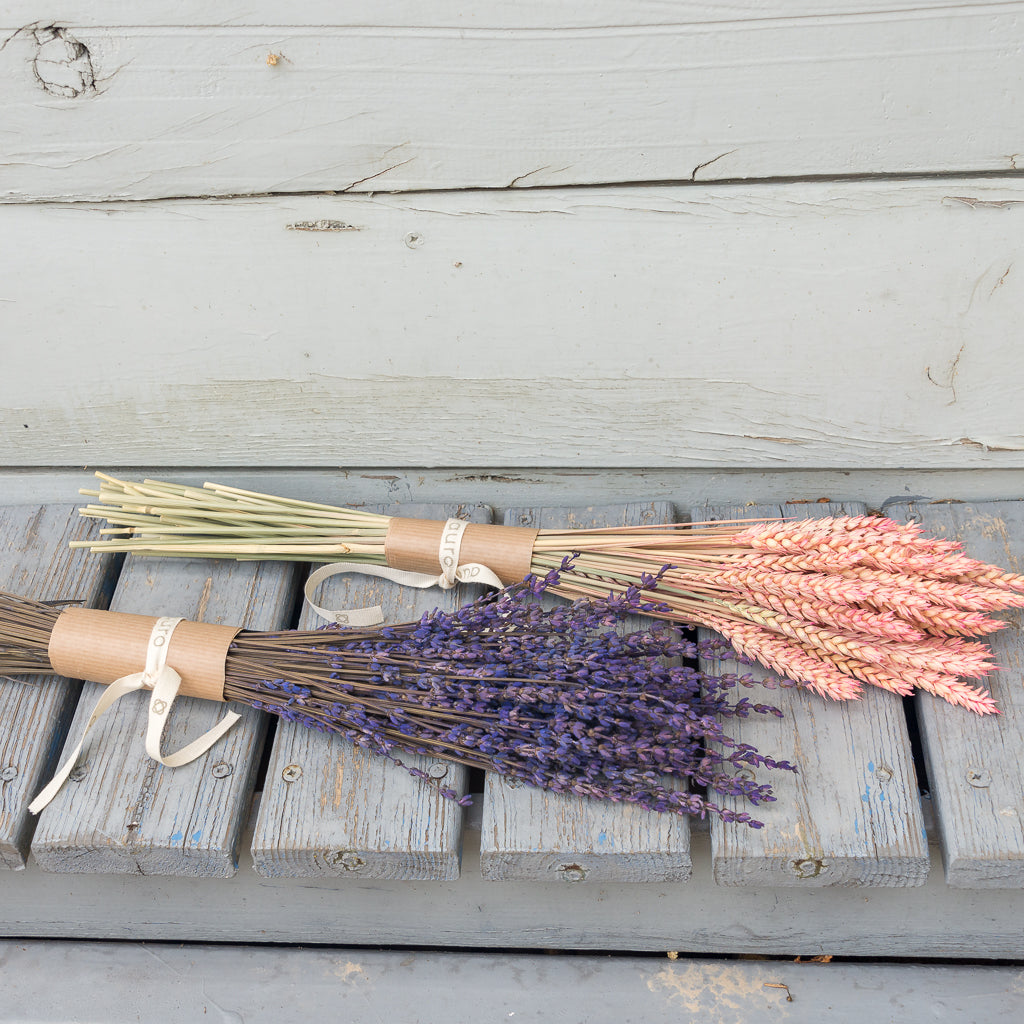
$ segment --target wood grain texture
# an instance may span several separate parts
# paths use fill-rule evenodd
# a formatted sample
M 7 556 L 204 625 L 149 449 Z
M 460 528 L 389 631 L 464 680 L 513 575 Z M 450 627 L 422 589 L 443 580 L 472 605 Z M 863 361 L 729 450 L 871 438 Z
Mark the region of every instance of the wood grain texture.
M 226 946 L 0 941 L 0 955 L 9 973 L 0 1014 L 2 1024 L 62 1024 L 75 1019 L 101 1020 L 106 1024 L 134 1024 L 159 1004 L 162 1024 L 190 1024 L 213 1012 L 251 1024 L 279 1024 L 284 1020 L 336 1019 L 340 1008 L 375 1021 L 443 1020 L 448 1024 L 477 1024 L 483 1016 L 544 1020 L 643 1021 L 647 1024 L 679 1024 L 680 1020 L 725 1024 L 781 1018 L 789 1024 L 819 1024 L 826 1005 L 829 1024 L 860 1024 L 865 1020 L 897 1020 L 922 1024 L 937 1006 L 949 1020 L 996 1021 L 1017 1018 L 1024 973 L 1019 966 L 769 963 L 617 956 L 588 957 L 479 953 L 454 956 L 439 951 L 292 949 Z M 76 978 L 110 977 L 112 984 L 81 986 Z
M 239 836 L 250 812 L 253 784 L 268 718 L 244 705 L 231 705 L 243 718 L 205 754 L 181 768 L 167 769 L 149 758 L 144 748 L 149 695 L 138 693 L 121 698 L 97 723 L 79 760 L 80 780 L 66 785 L 42 813 L 32 846 L 33 857 L 46 870 L 65 873 L 88 872 L 227 877 L 237 869 Z M 110 608 L 139 614 L 170 615 L 255 629 L 276 629 L 287 625 L 294 592 L 294 567 L 289 563 L 226 562 L 186 559 L 142 559 L 128 557 Z M 219 722 L 229 705 L 183 697 L 176 702 L 165 730 L 164 750 L 176 750 Z M 81 736 L 101 687 L 91 683 L 83 685 L 82 698 L 71 728 L 65 755 Z
M 1001 715 L 980 717 L 921 692 L 915 698 L 931 792 L 936 806 L 947 884 L 967 888 L 1024 888 L 1024 770 L 1021 765 L 1024 748 L 1024 662 L 1021 645 L 1021 610 L 998 613 L 1010 626 L 988 638 L 999 670 L 984 682 L 1000 705 Z M 897 519 L 917 518 L 928 534 L 961 540 L 970 556 L 1017 573 L 1024 571 L 1024 501 L 957 503 L 898 502 L 886 506 L 886 513 Z
M 0 294 L 0 324 L 6 337 L 41 338 L 40 346 L 11 346 L 0 385 L 0 463 L 7 466 L 111 465 L 302 466 L 352 466 L 501 466 L 791 468 L 1019 468 L 1024 462 L 1024 437 L 1013 399 L 1024 384 L 1024 350 L 1012 340 L 1024 312 L 1024 290 L 1015 287 L 1024 187 L 958 179 L 941 182 L 795 184 L 389 197 L 0 207 L 0 230 L 8 241 Z M 295 231 L 288 226 L 339 221 L 360 230 Z M 47 377 L 37 374 L 40 350 L 47 356 Z
M 447 879 L 458 878 L 464 808 L 399 766 L 342 738 L 281 721 L 275 735 L 252 845 L 254 866 L 262 876 L 343 877 L 356 884 L 365 879 Z M 325 608 L 344 609 L 381 605 L 387 623 L 410 621 L 437 607 L 453 610 L 482 593 L 482 588 L 460 585 L 451 591 L 410 589 L 381 579 L 354 574 L 326 580 L 314 601 Z M 446 505 L 410 505 L 378 507 L 385 514 L 434 519 L 463 518 L 473 522 L 491 522 L 490 509 L 451 503 Z M 426 756 L 399 754 L 405 766 L 438 773 L 439 784 L 465 795 L 469 773 L 461 766 Z M 323 621 L 306 606 L 300 620 L 300 628 L 314 628 Z
M 974 501 L 1007 499 L 1022 491 L 1019 469 L 965 469 L 925 470 L 910 466 L 897 469 L 805 469 L 780 472 L 757 468 L 741 470 L 691 469 L 590 469 L 578 467 L 522 468 L 479 466 L 400 469 L 392 466 L 295 468 L 258 466 L 254 452 L 252 462 L 243 466 L 204 468 L 159 465 L 103 466 L 123 479 L 168 478 L 200 486 L 207 478 L 260 492 L 330 503 L 362 506 L 392 502 L 443 502 L 446 495 L 459 494 L 467 504 L 489 504 L 500 520 L 507 508 L 542 505 L 554 495 L 567 505 L 625 503 L 649 494 L 687 509 L 696 504 L 737 502 L 753 492 L 763 502 L 815 501 L 827 495 L 834 500 L 861 500 L 876 510 L 896 495 L 971 496 Z M 79 489 L 96 483 L 88 468 L 0 468 L 0 491 L 10 503 L 67 502 Z
M 40 21 L 35 8 L 22 23 L 6 11 L 0 69 L 6 101 L 0 119 L 0 193 L 10 200 L 147 198 L 322 191 L 393 191 L 862 174 L 1013 171 L 1019 159 L 1015 98 L 1023 87 L 1021 4 L 913 4 L 899 11 L 868 4 L 732 5 L 716 14 L 713 5 L 659 5 L 614 9 L 606 3 L 586 16 L 529 5 L 516 15 L 494 2 L 453 17 L 452 4 L 426 13 L 421 6 L 392 4 L 373 19 L 369 7 L 309 24 L 273 24 L 283 16 L 302 22 L 302 11 L 262 11 L 272 19 L 251 25 L 237 8 L 213 25 L 205 11 L 195 25 L 162 14 L 120 25 Z M 106 9 L 121 22 L 128 12 L 114 4 Z
M 53 675 L 0 680 L 0 868 L 23 869 L 36 819 L 26 809 L 51 773 L 78 700 L 79 684 Z M 68 541 L 97 536 L 98 525 L 79 518 L 76 506 L 63 504 L 0 506 L 0 589 L 33 598 L 51 600 L 79 600 L 89 607 L 102 607 L 108 599 L 116 570 L 112 559 L 69 550 Z
M 944 883 L 937 846 L 928 883 L 921 887 L 886 889 L 836 887 L 827 891 L 782 887 L 722 887 L 713 882 L 707 832 L 693 832 L 694 877 L 687 883 L 608 883 L 599 887 L 486 880 L 481 876 L 476 845 L 466 841 L 461 877 L 452 881 L 374 881 L 364 885 L 339 885 L 337 878 L 262 878 L 254 870 L 244 848 L 239 872 L 231 878 L 184 878 L 168 876 L 54 874 L 40 870 L 31 858 L 24 872 L 0 872 L 0 933 L 19 937 L 94 938 L 197 942 L 330 944 L 344 946 L 427 946 L 436 948 L 682 951 L 757 954 L 774 958 L 819 955 L 1018 959 L 1024 892 L 951 889 Z
M 480 854 L 482 875 L 493 882 L 521 879 L 570 883 L 620 881 L 685 881 L 690 875 L 689 818 L 646 811 L 634 805 L 615 804 L 569 793 L 552 793 L 489 773 L 485 777 Z M 599 507 L 509 509 L 504 525 L 537 528 L 582 528 L 669 522 L 674 520 L 674 509 L 666 502 L 637 502 L 626 505 Z M 543 598 L 549 607 L 560 602 L 558 598 Z
M 379 26 L 423 29 L 429 25 L 484 29 L 535 28 L 607 28 L 617 25 L 653 26 L 772 20 L 791 18 L 876 15 L 892 11 L 891 0 L 651 0 L 594 0 L 583 6 L 575 0 L 521 0 L 513 5 L 482 0 L 468 6 L 459 0 L 436 0 L 427 11 L 414 0 L 376 0 L 371 4 L 339 4 L 331 0 L 294 0 L 287 6 L 287 23 L 293 26 L 373 28 Z M 175 3 L 138 5 L 130 0 L 69 0 L 61 5 L 62 24 L 93 27 L 114 26 L 162 27 L 167 26 L 266 27 L 282 21 L 282 9 L 277 0 L 223 0 L 214 12 L 201 0 L 179 0 Z M 991 0 L 906 0 L 900 4 L 900 11 L 954 11 L 991 5 Z M 4 17 L 7 24 L 24 26 L 39 24 L 36 0 L 7 0 Z
M 761 753 L 797 765 L 798 774 L 758 769 L 754 778 L 773 785 L 777 801 L 753 809 L 734 799 L 723 801 L 723 806 L 747 809 L 766 826 L 760 830 L 737 828 L 713 819 L 711 831 L 714 875 L 720 885 L 824 887 L 839 886 L 921 886 L 929 871 L 929 856 L 909 736 L 901 701 L 896 695 L 867 686 L 858 702 L 831 702 L 809 692 L 781 689 L 762 693 L 755 690 L 748 696 L 779 707 L 786 717 L 755 716 L 729 723 L 734 739 L 754 745 Z M 864 513 L 865 508 L 857 503 L 806 506 L 752 505 L 698 508 L 693 511 L 693 519 L 746 517 L 817 516 Z M 734 662 L 709 661 L 704 668 L 711 674 L 748 671 Z M 762 680 L 768 674 L 755 665 L 751 673 Z

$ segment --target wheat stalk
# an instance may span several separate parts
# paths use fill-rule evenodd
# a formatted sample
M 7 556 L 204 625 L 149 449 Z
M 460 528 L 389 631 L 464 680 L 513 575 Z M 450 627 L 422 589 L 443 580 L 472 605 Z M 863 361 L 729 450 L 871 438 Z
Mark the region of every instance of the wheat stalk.
M 528 567 L 539 577 L 558 569 L 559 581 L 551 592 L 570 598 L 626 597 L 657 583 L 657 603 L 647 614 L 683 624 L 706 625 L 723 633 L 741 652 L 836 700 L 855 698 L 865 683 L 905 694 L 915 686 L 983 714 L 998 710 L 991 697 L 957 677 L 979 678 L 993 669 L 981 648 L 964 646 L 961 639 L 994 632 L 1006 624 L 989 612 L 1024 606 L 1024 577 L 970 558 L 959 543 L 926 536 L 917 524 L 901 524 L 879 516 L 839 516 L 803 521 L 738 520 L 726 522 L 535 532 Z M 212 483 L 199 488 L 149 480 L 133 484 L 99 473 L 100 489 L 82 492 L 99 500 L 82 508 L 82 515 L 107 520 L 100 540 L 72 542 L 90 550 L 168 556 L 257 558 L 386 565 L 390 516 L 275 496 Z

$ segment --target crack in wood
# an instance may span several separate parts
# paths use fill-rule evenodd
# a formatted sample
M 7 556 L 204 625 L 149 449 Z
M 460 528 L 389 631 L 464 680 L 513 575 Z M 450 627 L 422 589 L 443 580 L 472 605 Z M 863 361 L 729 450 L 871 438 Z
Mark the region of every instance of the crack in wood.
M 77 98 L 96 91 L 96 77 L 89 48 L 65 28 L 54 25 L 30 27 L 37 48 L 31 67 L 37 83 L 48 94 L 64 98 Z
M 690 176 L 690 181 L 697 181 L 698 172 L 712 164 L 738 151 L 734 148 L 699 164 L 695 166 Z

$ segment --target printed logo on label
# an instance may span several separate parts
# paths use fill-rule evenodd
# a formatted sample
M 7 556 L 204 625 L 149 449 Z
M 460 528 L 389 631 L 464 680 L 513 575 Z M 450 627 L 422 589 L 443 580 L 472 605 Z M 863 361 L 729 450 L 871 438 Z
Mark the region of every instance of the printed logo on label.
M 439 549 L 439 563 L 448 576 L 458 565 L 458 557 L 462 539 L 462 535 L 467 525 L 463 520 L 448 519 L 445 524 Z

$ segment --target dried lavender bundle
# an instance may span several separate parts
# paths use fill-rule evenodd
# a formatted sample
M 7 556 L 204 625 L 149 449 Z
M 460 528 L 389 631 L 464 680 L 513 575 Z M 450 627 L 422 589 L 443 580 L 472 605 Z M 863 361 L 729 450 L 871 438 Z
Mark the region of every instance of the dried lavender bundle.
M 485 537 L 473 542 L 477 560 L 488 564 L 491 551 L 515 549 L 515 556 L 497 574 L 505 583 L 558 568 L 568 553 L 578 553 L 551 592 L 573 599 L 623 595 L 657 577 L 660 610 L 653 614 L 676 623 L 705 626 L 720 632 L 747 655 L 834 700 L 856 699 L 865 683 L 908 695 L 918 688 L 983 715 L 999 711 L 991 695 L 964 680 L 981 678 L 994 668 L 981 647 L 963 647 L 963 638 L 984 636 L 1006 625 L 990 612 L 1024 606 L 1024 577 L 969 558 L 958 542 L 924 536 L 920 527 L 875 516 L 839 516 L 793 522 L 754 521 L 569 531 L 505 529 L 493 543 Z M 82 509 L 84 515 L 108 519 L 103 541 L 78 543 L 99 550 L 244 558 L 268 558 L 397 567 L 408 552 L 403 543 L 389 548 L 392 526 L 413 521 L 259 494 L 210 483 L 198 489 L 146 480 L 136 485 L 100 474 L 99 503 Z M 435 540 L 433 550 L 415 551 L 413 561 L 436 572 L 441 557 Z
M 781 715 L 777 707 L 729 697 L 731 689 L 752 681 L 729 675 L 714 678 L 683 662 L 696 658 L 697 648 L 675 628 L 658 622 L 649 629 L 623 634 L 613 629 L 628 616 L 660 610 L 640 589 L 598 600 L 584 599 L 546 611 L 532 598 L 558 585 L 560 572 L 555 570 L 448 613 L 435 610 L 416 622 L 363 630 L 328 626 L 310 631 L 240 632 L 227 652 L 224 699 L 241 701 L 307 728 L 338 734 L 401 765 L 403 753 L 422 753 L 508 776 L 540 788 L 635 804 L 651 810 L 721 818 L 761 828 L 747 812 L 720 807 L 716 795 L 740 796 L 753 805 L 774 799 L 770 786 L 745 779 L 742 768 L 796 769 L 728 736 L 725 722 L 755 714 Z M 0 672 L 46 672 L 45 644 L 56 610 L 18 600 L 0 599 Z M 408 770 L 456 800 L 459 796 L 414 768 Z M 671 780 L 684 780 L 706 792 L 686 791 Z

